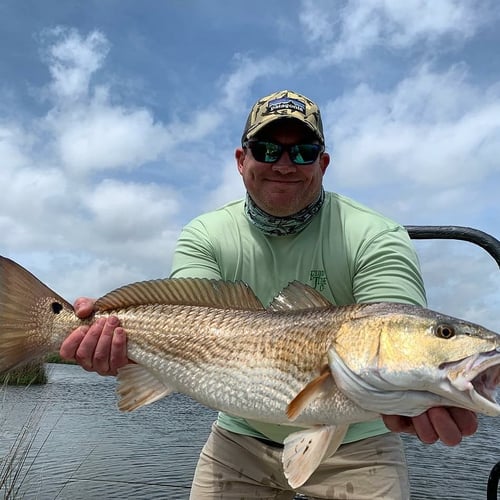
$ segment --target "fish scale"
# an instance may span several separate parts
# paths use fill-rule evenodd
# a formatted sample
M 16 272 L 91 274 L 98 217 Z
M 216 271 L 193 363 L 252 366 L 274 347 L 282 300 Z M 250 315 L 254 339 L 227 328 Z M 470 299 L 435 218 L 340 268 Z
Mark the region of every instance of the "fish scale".
M 113 311 L 119 317 L 124 328 L 128 333 L 129 358 L 137 363 L 150 367 L 165 384 L 196 399 L 207 406 L 248 418 L 283 424 L 288 404 L 307 383 L 319 375 L 321 367 L 326 361 L 325 353 L 332 338 L 332 319 L 328 320 L 326 312 L 300 314 L 288 311 L 283 313 L 232 311 L 193 306 L 144 306 Z M 365 411 L 335 388 L 330 391 L 326 400 L 310 404 L 293 424 L 314 425 L 320 422 L 337 423 L 356 422 L 374 418 L 377 414 Z M 196 331 L 191 327 L 193 317 L 198 321 Z M 319 327 L 326 324 L 331 325 L 320 334 Z M 286 324 L 293 324 L 292 331 L 286 328 Z
M 260 416 L 276 421 L 280 421 L 291 398 L 312 378 L 318 374 L 322 356 L 314 353 L 323 351 L 320 343 L 315 349 L 307 349 L 309 364 L 317 369 L 304 371 L 305 357 L 298 355 L 296 338 L 293 342 L 281 338 L 283 322 L 264 312 L 270 318 L 259 322 L 261 336 L 252 335 L 256 320 L 244 311 L 237 311 L 230 317 L 222 310 L 210 310 L 206 308 L 191 307 L 180 310 L 178 306 L 165 306 L 156 310 L 158 315 L 154 320 L 148 308 L 116 311 L 129 337 L 129 357 L 137 363 L 146 364 L 169 380 L 173 377 L 177 379 L 176 390 L 194 396 L 204 385 L 207 396 L 205 404 L 222 406 L 225 411 L 235 410 L 230 403 L 242 388 L 246 388 L 245 404 L 256 411 L 250 417 Z M 198 327 L 194 333 L 189 321 L 193 317 L 197 317 Z M 275 412 L 268 416 L 262 413 L 271 410 Z M 146 336 L 145 331 L 152 332 L 153 338 Z M 273 338 L 274 342 L 265 342 L 268 337 Z M 222 394 L 218 388 L 224 388 Z M 224 396 L 228 402 L 223 401 Z

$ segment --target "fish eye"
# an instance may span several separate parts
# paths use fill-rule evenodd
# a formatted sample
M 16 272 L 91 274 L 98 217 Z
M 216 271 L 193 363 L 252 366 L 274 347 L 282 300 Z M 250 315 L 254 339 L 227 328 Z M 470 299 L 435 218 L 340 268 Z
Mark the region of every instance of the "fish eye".
M 51 305 L 51 308 L 54 314 L 58 314 L 62 311 L 63 307 L 61 303 L 57 302 L 53 302 Z
M 455 335 L 455 330 L 453 326 L 446 324 L 440 324 L 436 326 L 435 333 L 437 337 L 444 339 L 450 339 L 454 337 Z

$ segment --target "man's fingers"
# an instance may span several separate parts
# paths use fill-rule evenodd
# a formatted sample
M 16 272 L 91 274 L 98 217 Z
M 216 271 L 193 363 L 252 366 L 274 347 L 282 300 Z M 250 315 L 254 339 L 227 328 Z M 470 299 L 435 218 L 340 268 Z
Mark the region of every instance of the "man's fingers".
M 418 437 L 421 441 L 427 444 L 431 444 L 436 442 L 440 438 L 434 427 L 429 417 L 430 410 L 418 416 L 417 416 L 412 419 L 415 430 Z
M 471 436 L 477 431 L 478 427 L 478 419 L 477 414 L 469 410 L 464 409 L 460 408 L 451 407 L 447 409 L 455 422 L 460 431 L 463 436 Z
M 382 415 L 384 423 L 389 430 L 393 432 L 401 433 L 401 432 L 405 433 L 416 434 L 416 432 L 411 418 L 410 417 L 394 415 Z
M 124 366 L 129 363 L 127 352 L 127 339 L 126 334 L 123 328 L 117 327 L 114 331 L 112 340 L 110 356 L 109 357 L 109 369 L 111 374 L 116 375 L 118 369 Z
M 472 412 L 458 408 L 452 408 L 436 407 L 430 409 L 424 414 L 414 419 L 414 423 L 419 437 L 425 443 L 434 442 L 438 439 L 448 446 L 457 446 L 462 440 L 463 436 L 473 434 L 477 429 L 477 416 Z M 425 416 L 427 418 L 420 418 Z
M 127 350 L 127 341 L 125 332 L 119 325 L 119 320 L 114 315 L 107 318 L 101 318 L 97 320 L 90 326 L 82 326 L 73 331 L 63 343 L 60 350 L 61 356 L 65 359 L 75 359 L 86 371 L 94 371 L 101 375 L 116 375 L 118 369 L 128 363 Z
M 75 359 L 84 369 L 89 371 L 93 369 L 93 359 L 95 350 L 107 319 L 103 318 L 100 318 L 91 325 L 81 342 L 76 352 Z
M 434 427 L 440 439 L 445 445 L 452 446 L 458 445 L 462 440 L 463 437 L 462 432 L 457 423 L 453 418 L 448 408 L 439 407 L 435 408 L 431 408 L 428 413 Z
M 94 349 L 92 363 L 93 370 L 100 374 L 109 374 L 110 370 L 110 356 L 115 328 L 119 325 L 118 319 L 114 317 L 110 317 L 104 322 L 103 327 Z
M 60 351 L 60 355 L 63 359 L 70 360 L 75 360 L 76 352 L 79 346 L 89 329 L 88 325 L 82 325 L 73 331 L 64 341 L 61 346 Z
M 74 303 L 75 314 L 80 318 L 86 318 L 90 316 L 94 311 L 94 300 L 84 297 L 82 297 L 77 299 Z
M 412 418 L 393 415 L 383 415 L 383 419 L 385 424 L 388 429 L 394 432 L 402 432 L 414 434 L 424 443 L 431 444 L 441 439 L 444 445 L 454 446 L 459 444 L 464 436 L 469 436 L 475 433 L 478 427 L 478 422 L 477 415 L 472 411 L 460 408 L 450 407 L 434 407 L 420 415 Z
M 104 325 L 100 336 L 94 351 L 93 358 L 93 369 L 102 375 L 116 375 L 118 369 L 128 363 L 126 344 L 126 335 L 123 329 L 119 325 L 119 319 L 111 315 L 107 320 Z

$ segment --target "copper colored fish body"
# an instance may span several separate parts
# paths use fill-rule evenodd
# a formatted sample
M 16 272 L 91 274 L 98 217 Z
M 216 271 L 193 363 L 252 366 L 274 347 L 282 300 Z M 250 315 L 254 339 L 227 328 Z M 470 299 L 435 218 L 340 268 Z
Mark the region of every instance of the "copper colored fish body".
M 417 415 L 436 405 L 458 406 L 489 415 L 500 415 L 500 408 L 494 397 L 500 377 L 500 336 L 480 326 L 415 306 L 391 303 L 377 303 L 335 307 L 310 287 L 294 282 L 281 292 L 266 310 L 246 284 L 197 279 L 157 280 L 132 284 L 111 292 L 97 301 L 95 317 L 86 321 L 77 318 L 71 305 L 12 260 L 0 257 L 0 373 L 56 350 L 73 329 L 100 316 L 117 315 L 127 333 L 129 358 L 135 362 L 121 369 L 118 376 L 119 408 L 130 411 L 175 392 L 181 392 L 208 406 L 243 418 L 305 428 L 291 433 L 285 441 L 283 460 L 285 473 L 292 487 L 303 485 L 325 456 L 329 456 L 340 444 L 349 424 L 375 418 L 381 414 Z

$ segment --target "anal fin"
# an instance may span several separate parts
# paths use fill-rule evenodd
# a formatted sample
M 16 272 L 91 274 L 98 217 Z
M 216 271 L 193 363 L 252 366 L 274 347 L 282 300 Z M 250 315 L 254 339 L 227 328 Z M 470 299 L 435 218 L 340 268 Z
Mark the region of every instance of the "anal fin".
M 325 457 L 332 456 L 341 444 L 346 434 L 348 428 L 348 424 L 341 424 L 343 425 L 318 426 L 296 432 L 291 434 L 285 439 L 282 459 L 283 463 L 284 474 L 292 488 L 297 488 L 304 484 L 314 472 L 321 463 Z

